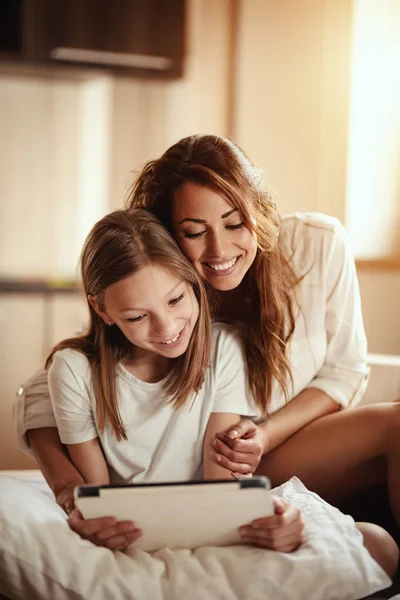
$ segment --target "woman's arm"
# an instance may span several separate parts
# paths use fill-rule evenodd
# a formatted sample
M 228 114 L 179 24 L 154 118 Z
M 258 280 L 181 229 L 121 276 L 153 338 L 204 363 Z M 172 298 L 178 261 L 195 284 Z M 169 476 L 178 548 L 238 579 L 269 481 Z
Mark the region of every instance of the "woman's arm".
M 73 463 L 84 479 L 85 483 L 97 485 L 106 485 L 110 483 L 108 470 L 98 437 L 82 443 L 72 444 L 68 444 L 67 447 L 69 454 Z
M 232 425 L 237 424 L 240 420 L 240 416 L 236 414 L 226 413 L 212 413 L 209 419 L 204 439 L 203 452 L 203 471 L 204 479 L 232 479 L 232 472 L 219 464 L 214 459 L 214 451 L 213 444 L 217 433 L 228 428 Z
M 13 414 L 19 446 L 24 452 L 32 454 L 36 460 L 56 498 L 57 503 L 68 513 L 73 509 L 73 488 L 84 481 L 81 476 L 72 464 L 65 449 L 61 442 L 58 432 L 51 402 L 48 384 L 48 372 L 44 369 L 40 369 L 25 382 L 20 387 L 14 399 Z
M 57 503 L 69 514 L 74 507 L 73 491 L 76 485 L 79 485 L 85 482 L 82 476 L 72 463 L 68 456 L 65 448 L 61 443 L 57 428 L 50 428 L 30 429 L 26 434 L 33 454 L 46 480 L 53 492 Z
M 240 473 L 252 472 L 258 465 L 261 455 L 275 448 L 311 422 L 317 419 L 359 402 L 366 387 L 368 378 L 368 368 L 366 362 L 367 346 L 362 317 L 360 296 L 354 261 L 346 233 L 339 221 L 335 220 L 330 244 L 324 259 L 321 281 L 326 278 L 325 297 L 325 330 L 327 341 L 327 349 L 324 363 L 306 389 L 301 392 L 287 405 L 269 417 L 266 422 L 256 426 L 250 421 L 242 422 L 238 430 L 232 433 L 232 429 L 221 434 L 215 448 L 217 453 L 223 457 L 222 464 Z M 250 443 L 252 447 L 251 471 L 241 466 L 240 461 L 235 459 L 238 452 L 250 451 Z

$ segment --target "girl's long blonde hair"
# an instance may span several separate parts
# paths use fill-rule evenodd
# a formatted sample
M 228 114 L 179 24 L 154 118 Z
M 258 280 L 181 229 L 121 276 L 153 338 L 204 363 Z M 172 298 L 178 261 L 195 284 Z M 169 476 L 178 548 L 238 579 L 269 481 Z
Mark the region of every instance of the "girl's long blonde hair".
M 82 280 L 85 296 L 93 296 L 101 309 L 105 311 L 104 298 L 106 289 L 111 285 L 137 272 L 150 263 L 159 265 L 192 286 L 199 305 L 199 316 L 186 352 L 181 356 L 171 360 L 171 369 L 164 386 L 175 408 L 181 407 L 193 393 L 200 389 L 210 357 L 211 323 L 207 295 L 203 283 L 190 263 L 184 256 L 173 238 L 153 214 L 141 207 L 130 211 L 118 210 L 106 216 L 95 225 L 89 234 L 83 248 L 80 262 Z M 130 356 L 132 345 L 116 325 L 107 326 L 87 300 L 90 318 L 87 334 L 64 340 L 53 349 L 46 362 L 48 368 L 56 351 L 68 348 L 82 352 L 89 361 L 95 395 L 98 425 L 101 432 L 107 419 L 110 423 L 118 440 L 126 439 L 127 435 L 119 411 L 115 380 L 116 364 Z
M 266 416 L 272 392 L 273 379 L 276 379 L 287 399 L 289 394 L 288 385 L 292 380 L 286 349 L 294 330 L 295 322 L 294 310 L 295 298 L 294 289 L 299 280 L 284 255 L 280 231 L 281 224 L 278 212 L 265 186 L 261 170 L 255 166 L 240 148 L 228 140 L 215 135 L 192 135 L 181 140 L 166 151 L 160 158 L 147 163 L 131 187 L 127 204 L 130 209 L 140 206 L 151 209 L 172 232 L 171 220 L 174 191 L 186 182 L 192 182 L 215 189 L 225 197 L 239 211 L 248 229 L 255 232 L 258 246 L 256 257 L 243 282 L 247 304 L 246 355 L 250 383 L 254 397 L 262 413 Z

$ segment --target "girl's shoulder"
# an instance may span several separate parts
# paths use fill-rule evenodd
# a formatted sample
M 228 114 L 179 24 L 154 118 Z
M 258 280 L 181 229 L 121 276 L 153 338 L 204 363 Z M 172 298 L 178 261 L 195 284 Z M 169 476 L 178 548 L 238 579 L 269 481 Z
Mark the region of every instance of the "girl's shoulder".
M 90 376 L 90 366 L 87 357 L 80 351 L 70 348 L 64 348 L 54 353 L 50 369 L 54 370 L 67 369 L 73 373 L 77 377 L 85 377 Z
M 212 354 L 215 360 L 222 360 L 225 362 L 235 356 L 241 357 L 243 350 L 244 326 L 238 322 L 228 322 L 220 320 L 214 320 L 212 326 Z

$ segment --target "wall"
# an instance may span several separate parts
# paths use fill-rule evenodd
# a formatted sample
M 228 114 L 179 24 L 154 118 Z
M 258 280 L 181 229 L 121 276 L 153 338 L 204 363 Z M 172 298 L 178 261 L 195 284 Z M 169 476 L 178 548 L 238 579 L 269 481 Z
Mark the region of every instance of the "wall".
M 185 78 L 175 82 L 162 82 L 106 76 L 82 78 L 27 77 L 0 74 L 0 222 L 0 276 L 71 278 L 75 276 L 79 252 L 83 239 L 94 222 L 108 211 L 123 204 L 132 169 L 159 154 L 169 145 L 183 136 L 196 132 L 210 132 L 227 135 L 228 80 L 226 76 L 229 66 L 231 0 L 189 0 L 189 11 Z M 21 468 L 31 466 L 32 461 L 16 450 L 11 411 L 14 394 L 21 382 L 40 366 L 51 345 L 60 339 L 75 333 L 83 322 L 84 306 L 80 298 L 56 299 L 51 305 L 51 333 L 46 348 L 43 344 L 45 325 L 44 316 L 49 307 L 41 297 L 0 296 L 0 337 L 3 341 L 0 356 L 0 415 L 1 421 L 0 446 L 0 468 Z
M 281 0 L 241 0 L 240 5 L 240 17 L 238 33 L 237 97 L 235 109 L 234 130 L 235 138 L 266 171 L 268 181 L 277 194 L 277 199 L 282 211 L 305 210 L 326 212 L 343 219 L 345 210 L 347 124 L 352 0 Z
M 345 218 L 350 51 L 353 0 L 217 0 L 189 0 L 186 77 L 174 83 L 104 76 L 86 79 L 27 78 L 0 74 L 0 276 L 34 276 L 73 277 L 82 240 L 95 220 L 110 209 L 121 206 L 134 169 L 160 153 L 180 137 L 196 132 L 230 133 L 265 170 L 282 211 L 317 210 Z M 0 468 L 17 468 L 33 464 L 16 450 L 10 409 L 16 387 L 40 365 L 47 350 L 42 344 L 44 307 L 40 298 L 9 298 L 0 302 L 0 334 L 3 344 L 0 359 L 1 386 L 0 391 Z M 367 330 L 372 352 L 400 352 L 398 299 L 400 290 L 400 274 L 362 271 L 359 275 Z M 81 299 L 57 300 L 53 308 L 51 343 L 75 332 L 83 321 Z M 234 96 L 230 96 L 231 84 L 231 20 L 236 6 L 239 10 L 236 32 Z

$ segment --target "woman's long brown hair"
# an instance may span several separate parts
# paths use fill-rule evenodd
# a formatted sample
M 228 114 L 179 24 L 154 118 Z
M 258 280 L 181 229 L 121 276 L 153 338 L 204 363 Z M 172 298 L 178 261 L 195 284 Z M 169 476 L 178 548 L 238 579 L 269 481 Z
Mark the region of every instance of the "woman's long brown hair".
M 173 196 L 178 187 L 189 181 L 215 189 L 237 208 L 249 230 L 255 233 L 258 246 L 256 257 L 243 282 L 247 304 L 246 354 L 249 379 L 254 398 L 262 413 L 266 417 L 272 392 L 273 380 L 277 380 L 287 399 L 289 395 L 288 384 L 292 379 L 290 367 L 286 353 L 286 348 L 294 330 L 295 287 L 299 280 L 284 255 L 283 244 L 280 235 L 280 217 L 264 183 L 261 169 L 255 166 L 240 148 L 225 138 L 212 135 L 192 135 L 171 146 L 159 159 L 148 162 L 131 187 L 127 204 L 130 209 L 139 206 L 150 208 L 172 232 L 171 220 Z
M 139 208 L 131 211 L 118 210 L 106 216 L 95 225 L 87 237 L 81 256 L 81 273 L 85 297 L 93 296 L 101 309 L 105 311 L 104 298 L 106 289 L 111 285 L 135 273 L 148 264 L 158 264 L 193 287 L 199 306 L 199 316 L 186 352 L 182 356 L 171 360 L 171 370 L 165 382 L 165 389 L 175 408 L 179 408 L 201 387 L 210 356 L 211 324 L 207 295 L 204 285 L 189 261 L 184 256 L 173 238 L 155 216 L 147 210 Z M 117 364 L 130 356 L 132 345 L 116 325 L 107 326 L 87 300 L 90 318 L 87 334 L 64 340 L 53 349 L 46 362 L 47 369 L 55 352 L 68 348 L 82 352 L 87 358 L 90 365 L 95 396 L 98 427 L 102 431 L 108 419 L 118 440 L 128 438 L 119 411 L 115 380 L 115 369 Z

